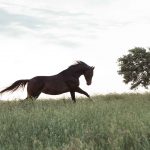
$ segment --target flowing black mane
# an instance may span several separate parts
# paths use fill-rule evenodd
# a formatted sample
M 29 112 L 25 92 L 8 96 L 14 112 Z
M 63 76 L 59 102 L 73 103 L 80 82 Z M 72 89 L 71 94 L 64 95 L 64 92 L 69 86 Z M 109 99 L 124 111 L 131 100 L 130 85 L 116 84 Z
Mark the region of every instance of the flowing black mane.
M 76 61 L 76 63 L 68 67 L 68 69 L 75 70 L 80 68 L 83 69 L 84 68 L 85 69 L 89 69 L 91 67 L 85 63 L 81 61 Z

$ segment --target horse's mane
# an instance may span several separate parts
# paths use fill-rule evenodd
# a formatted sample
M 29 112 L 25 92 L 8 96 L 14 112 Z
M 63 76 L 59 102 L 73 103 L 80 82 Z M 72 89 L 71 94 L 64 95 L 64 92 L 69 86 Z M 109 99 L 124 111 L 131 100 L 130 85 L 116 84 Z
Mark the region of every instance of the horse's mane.
M 91 67 L 82 61 L 76 61 L 73 65 L 69 66 L 68 69 L 72 69 L 76 67 L 77 66 L 86 67 L 84 68 L 88 68 Z

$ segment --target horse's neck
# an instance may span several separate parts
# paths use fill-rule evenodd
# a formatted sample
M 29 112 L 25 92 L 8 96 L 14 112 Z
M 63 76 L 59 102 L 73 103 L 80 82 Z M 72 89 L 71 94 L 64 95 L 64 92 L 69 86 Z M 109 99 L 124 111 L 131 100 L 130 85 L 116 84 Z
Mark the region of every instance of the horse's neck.
M 82 74 L 83 76 L 84 70 L 82 69 L 77 69 L 73 70 L 67 69 L 61 72 L 64 76 L 70 77 L 69 76 L 71 77 L 72 76 L 76 78 L 79 78 Z
M 73 74 L 72 74 L 75 78 L 79 78 L 82 74 L 82 73 L 77 72 Z
M 84 70 L 85 69 L 80 68 L 82 69 L 78 69 L 74 70 L 73 74 L 72 72 L 73 76 L 75 76 L 77 78 L 79 78 L 82 74 L 83 76 Z

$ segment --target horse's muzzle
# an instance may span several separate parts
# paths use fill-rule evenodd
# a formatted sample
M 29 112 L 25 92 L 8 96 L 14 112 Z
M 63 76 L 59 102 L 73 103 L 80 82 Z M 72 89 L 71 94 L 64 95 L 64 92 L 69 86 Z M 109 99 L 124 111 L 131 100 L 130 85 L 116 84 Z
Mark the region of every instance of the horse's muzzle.
M 87 82 L 87 85 L 91 85 L 91 82 Z

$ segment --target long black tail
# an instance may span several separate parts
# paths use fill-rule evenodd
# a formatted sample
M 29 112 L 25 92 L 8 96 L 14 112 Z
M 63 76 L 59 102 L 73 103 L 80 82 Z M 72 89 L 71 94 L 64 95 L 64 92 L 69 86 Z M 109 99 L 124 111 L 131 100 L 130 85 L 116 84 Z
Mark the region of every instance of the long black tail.
M 1 91 L 0 92 L 1 93 L 12 91 L 13 93 L 15 91 L 20 87 L 24 88 L 25 86 L 29 81 L 30 80 L 19 80 L 15 82 L 10 86 Z

